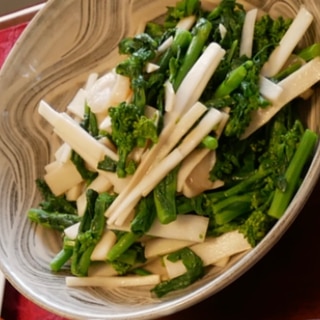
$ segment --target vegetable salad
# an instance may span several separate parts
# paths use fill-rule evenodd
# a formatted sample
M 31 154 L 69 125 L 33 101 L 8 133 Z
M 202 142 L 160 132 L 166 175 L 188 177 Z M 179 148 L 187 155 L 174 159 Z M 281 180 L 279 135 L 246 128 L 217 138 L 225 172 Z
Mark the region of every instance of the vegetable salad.
M 256 8 L 248 10 L 234 0 L 222 0 L 213 10 L 205 10 L 199 0 L 183 0 L 168 8 L 162 23 L 148 22 L 140 33 L 119 42 L 119 52 L 123 57 L 122 61 L 104 75 L 91 74 L 85 86 L 79 90 L 64 112 L 59 113 L 44 100 L 39 103 L 39 113 L 52 125 L 54 132 L 61 140 L 61 145 L 55 153 L 53 161 L 46 166 L 44 176 L 36 181 L 43 198 L 39 206 L 28 211 L 29 219 L 46 227 L 59 231 L 63 240 L 61 250 L 53 259 L 50 265 L 52 272 L 68 269 L 71 275 L 65 278 L 68 286 L 100 286 L 112 288 L 122 286 L 151 286 L 152 294 L 159 297 L 188 286 L 204 276 L 209 269 L 224 267 L 233 256 L 251 249 L 259 243 L 282 216 L 296 191 L 312 156 L 318 139 L 317 134 L 306 127 L 297 115 L 297 108 L 293 107 L 297 99 L 309 99 L 313 92 L 313 87 L 320 79 L 320 43 L 300 49 L 300 42 L 314 19 L 312 15 L 303 5 L 294 19 L 274 18 Z

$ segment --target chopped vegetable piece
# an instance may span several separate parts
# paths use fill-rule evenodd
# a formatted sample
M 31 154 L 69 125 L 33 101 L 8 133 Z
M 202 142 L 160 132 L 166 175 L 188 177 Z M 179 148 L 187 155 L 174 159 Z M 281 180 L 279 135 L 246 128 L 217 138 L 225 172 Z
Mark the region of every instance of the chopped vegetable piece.
M 310 158 L 313 153 L 316 144 L 318 140 L 318 136 L 312 131 L 307 129 L 304 133 L 297 149 L 285 173 L 286 185 L 285 191 L 278 188 L 276 189 L 274 197 L 268 212 L 269 215 L 278 219 L 283 215 L 292 198 L 292 197 L 298 186 L 300 180 L 300 176 L 303 169 L 306 163 Z

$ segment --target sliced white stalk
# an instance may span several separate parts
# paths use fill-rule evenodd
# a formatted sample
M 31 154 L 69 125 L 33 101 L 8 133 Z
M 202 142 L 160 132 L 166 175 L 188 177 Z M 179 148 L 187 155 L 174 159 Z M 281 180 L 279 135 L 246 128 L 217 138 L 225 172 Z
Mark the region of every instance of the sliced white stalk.
M 304 35 L 307 30 L 311 24 L 313 20 L 313 15 L 307 10 L 305 6 L 301 6 L 301 7 L 287 31 L 282 38 L 278 46 L 274 50 L 271 54 L 268 60 L 263 67 L 261 71 L 262 75 L 266 77 L 271 77 L 278 73 L 286 62 L 289 57 Z
M 109 149 L 113 151 L 114 152 L 116 152 L 116 148 L 112 141 L 107 137 L 102 137 L 98 139 L 98 142 L 105 146 Z
M 109 218 L 113 213 L 122 203 L 126 199 L 130 193 L 142 179 L 146 173 L 152 165 L 157 165 L 159 161 L 165 157 L 174 147 L 204 113 L 207 109 L 204 105 L 200 103 L 196 103 L 187 113 L 183 115 L 181 119 L 177 124 L 173 123 L 165 128 L 160 134 L 158 143 L 154 145 L 143 159 L 143 160 L 132 177 L 131 181 L 126 187 L 118 196 L 108 209 L 105 214 Z
M 107 156 L 116 161 L 119 159 L 117 154 L 100 143 L 87 132 L 82 128 L 75 122 L 66 114 L 61 113 L 62 121 L 57 124 L 54 129 L 54 132 L 70 145 L 72 149 L 80 155 L 92 168 L 96 168 L 98 163 L 102 160 Z
M 265 77 L 261 76 L 260 77 L 259 82 L 259 86 L 260 92 L 263 97 L 271 102 L 274 102 L 278 100 L 283 91 L 283 89 L 281 86 Z
M 102 193 L 108 191 L 112 188 L 112 183 L 107 177 L 100 173 L 87 187 L 87 189 L 92 189 L 99 193 Z
M 210 43 L 192 67 L 187 74 L 183 80 L 176 93 L 176 97 L 175 106 L 173 110 L 165 116 L 165 124 L 167 124 L 171 121 L 176 122 L 181 116 L 185 112 L 193 105 L 198 101 L 202 93 L 225 54 L 225 50 L 221 48 L 220 44 L 214 43 Z
M 221 111 L 222 118 L 219 124 L 215 130 L 215 134 L 217 138 L 220 138 L 227 123 L 230 117 L 229 112 L 230 112 L 230 108 L 227 107 L 222 110 Z
M 146 234 L 148 236 L 164 238 L 195 242 L 199 243 L 204 241 L 209 221 L 207 217 L 195 215 L 178 215 L 175 221 L 168 224 L 161 224 L 157 219 L 152 226 Z M 107 229 L 113 230 L 117 230 L 129 232 L 130 230 L 130 221 L 127 221 L 121 225 L 109 224 Z
M 118 161 L 118 155 L 111 150 L 107 148 L 101 144 L 82 128 L 81 128 L 79 124 L 66 114 L 55 111 L 49 104 L 42 100 L 39 105 L 39 112 L 54 128 L 54 132 L 63 140 L 70 145 L 70 147 L 82 157 L 91 167 L 96 168 L 98 163 L 103 160 L 104 156 L 109 156 L 112 160 Z
M 96 113 L 95 112 L 95 116 L 98 128 L 100 126 L 101 122 L 103 122 L 105 118 L 108 114 L 108 111 L 104 111 L 106 112 Z
M 160 66 L 156 64 L 152 63 L 149 62 L 148 64 L 147 62 L 146 69 L 145 71 L 148 73 L 150 73 L 154 72 L 160 68 Z
M 177 24 L 176 27 L 177 29 L 190 30 L 195 23 L 196 21 L 196 16 L 194 15 L 186 17 L 185 17 L 180 20 Z
M 137 164 L 141 162 L 143 157 L 145 153 L 149 149 L 144 148 L 136 147 L 130 152 L 129 158 L 134 160 Z
M 238 253 L 248 250 L 252 248 L 243 234 L 237 231 L 232 231 L 222 235 L 218 237 L 206 239 L 206 241 L 201 244 L 196 244 L 190 247 L 195 253 L 201 257 L 205 266 L 215 263 L 223 258 L 232 256 Z
M 51 171 L 44 175 L 44 179 L 53 193 L 57 196 L 59 196 L 63 194 L 70 189 L 83 181 L 83 179 L 74 164 L 70 161 L 65 163 L 61 163 L 59 167 Z
M 187 179 L 183 187 L 182 192 L 183 195 L 189 198 L 195 197 L 205 191 L 216 189 L 221 187 L 224 185 L 224 181 L 220 180 L 217 180 L 213 182 L 206 178 L 206 180 L 202 182 L 202 180 L 200 185 L 197 184 L 200 180 L 193 179 L 192 174 L 196 175 L 196 173 L 192 173 L 190 177 Z
M 100 170 L 98 171 L 100 174 L 100 175 L 104 176 L 111 184 L 113 188 L 113 191 L 118 194 L 121 193 L 128 184 L 132 178 L 132 176 L 127 176 L 124 178 L 119 178 L 117 174 L 117 173 Z
M 117 272 L 110 263 L 105 262 L 101 262 L 99 263 L 95 262 L 95 263 L 90 264 L 88 271 L 88 277 L 106 277 L 117 276 L 118 274 Z
M 225 257 L 215 262 L 214 265 L 218 267 L 222 268 L 226 266 L 230 260 L 230 257 Z
M 167 256 L 165 256 L 163 260 L 169 279 L 175 278 L 187 272 L 187 270 L 185 266 L 181 260 L 180 260 L 173 262 L 169 260 Z
M 74 186 L 65 193 L 66 199 L 69 201 L 76 201 L 78 199 L 82 192 L 83 188 L 83 184 L 82 182 Z
M 140 191 L 142 196 L 147 196 L 162 179 L 171 171 L 184 159 L 185 155 L 177 148 L 176 148 L 167 156 L 162 160 L 159 163 L 159 168 L 152 167 L 152 168 L 147 174 L 140 186 L 142 187 L 138 189 L 140 194 Z M 158 169 L 161 168 L 160 170 Z
M 221 112 L 213 108 L 211 108 L 204 116 L 196 127 L 189 133 L 185 137 L 179 145 L 156 165 L 152 166 L 150 170 L 127 197 L 118 207 L 109 218 L 110 223 L 113 223 L 121 225 L 123 223 L 139 201 L 141 196 L 145 196 L 150 193 L 159 182 L 189 154 L 192 150 L 196 148 L 204 137 L 209 134 L 214 127 L 222 120 Z
M 117 76 L 114 71 L 110 71 L 95 81 L 91 88 L 87 92 L 87 102 L 91 109 L 93 113 L 98 113 L 106 111 L 110 105 L 110 101 L 113 88 L 117 80 Z
M 66 163 L 69 159 L 70 161 L 72 150 L 69 144 L 65 143 L 63 143 L 56 151 L 54 155 L 56 160 L 62 163 Z
M 99 77 L 98 73 L 90 73 L 88 77 L 86 83 L 84 87 L 84 90 L 89 90 L 97 80 Z
M 153 238 L 145 242 L 144 249 L 144 253 L 146 258 L 148 259 L 159 256 L 163 256 L 164 255 L 189 246 L 193 244 L 194 243 L 190 241 L 178 240 L 163 238 Z
M 179 120 L 177 123 L 173 123 L 162 131 L 160 135 L 158 143 L 152 148 L 145 162 L 149 165 L 155 166 L 159 160 L 162 160 L 179 142 L 183 137 L 185 135 L 207 110 L 206 106 L 199 102 L 196 102 Z
M 183 160 L 178 172 L 177 179 L 177 192 L 181 192 L 183 188 L 183 186 L 186 180 L 192 171 L 210 151 L 210 150 L 206 148 L 202 148 L 200 149 L 196 149 L 194 150 Z
M 211 150 L 200 162 L 191 172 L 186 179 L 182 189 L 182 192 L 186 197 L 191 198 L 196 196 L 200 194 L 205 191 L 214 189 L 223 186 L 224 182 L 221 180 L 217 180 L 212 182 L 210 179 L 210 172 L 216 162 L 216 152 Z
M 77 210 L 79 216 L 83 216 L 85 212 L 87 206 L 87 202 L 85 193 L 82 193 L 78 198 L 76 202 Z
M 128 217 L 132 212 L 139 201 L 144 194 L 148 194 L 154 187 L 157 184 L 179 163 L 183 160 L 183 156 L 178 149 L 174 149 L 169 155 L 159 162 L 158 167 L 158 170 L 153 170 L 144 177 L 119 205 L 108 219 L 108 224 L 112 224 L 121 225 L 126 221 Z
M 116 81 L 111 93 L 110 100 L 110 106 L 113 106 L 117 105 L 122 102 L 127 100 L 130 96 L 132 92 L 131 87 L 131 83 L 129 78 L 119 74 L 117 74 L 116 77 Z
M 55 160 L 56 161 L 53 161 L 49 163 L 45 166 L 45 172 L 48 173 L 56 169 L 61 166 L 61 163 L 60 162 Z
M 93 261 L 105 261 L 108 253 L 109 251 L 113 246 L 116 242 L 117 238 L 114 232 L 110 230 L 105 230 L 105 231 L 98 243 L 96 245 L 91 255 L 90 259 Z
M 221 39 L 224 39 L 227 33 L 227 31 L 226 27 L 222 24 L 220 23 L 218 27 L 219 27 L 219 31 L 220 33 Z
M 96 81 L 91 88 L 87 90 L 87 102 L 93 112 L 98 114 L 107 112 L 108 108 L 121 102 L 126 101 L 128 97 L 131 93 L 130 84 L 130 79 L 117 73 L 113 70 L 103 76 L 96 80 Z
M 184 157 L 190 153 L 194 149 L 198 146 L 204 137 L 206 136 L 219 124 L 223 117 L 221 112 L 215 108 L 211 108 L 204 116 L 199 122 L 197 126 L 189 133 L 186 136 L 181 143 L 177 148 L 181 152 Z
M 67 109 L 70 112 L 81 119 L 83 119 L 83 118 L 85 111 L 85 105 L 86 103 L 87 91 L 81 88 L 76 94 L 70 103 L 68 104 Z
M 171 46 L 173 42 L 173 36 L 171 36 L 165 40 L 158 48 L 157 50 L 157 54 L 159 54 L 159 55 L 163 53 L 168 50 Z
M 111 133 L 111 118 L 110 116 L 106 116 L 100 123 L 99 125 L 99 129 L 102 130 L 106 131 L 110 133 Z
M 148 271 L 153 274 L 157 274 L 160 275 L 162 281 L 166 280 L 168 279 L 168 275 L 165 267 L 162 260 L 162 257 L 160 258 L 160 257 L 155 259 L 151 259 L 151 261 L 147 261 L 147 263 L 143 265 L 143 269 L 147 270 Z
M 76 202 L 77 206 L 77 211 L 79 216 L 81 217 L 83 216 L 85 211 L 86 211 L 87 204 L 87 200 L 86 195 L 85 193 L 82 193 L 78 198 Z
M 77 223 L 72 225 L 64 229 L 64 233 L 66 237 L 72 240 L 75 240 L 77 237 L 79 230 L 80 222 Z
M 253 112 L 251 122 L 240 139 L 244 139 L 266 123 L 285 105 L 305 92 L 309 89 L 316 83 L 320 80 L 320 57 L 318 57 L 313 59 L 304 65 L 296 71 L 278 83 L 278 84 L 283 90 L 282 94 L 280 95 L 279 99 L 270 106 Z
M 70 276 L 66 277 L 66 285 L 70 287 L 79 287 L 84 286 L 113 288 L 120 287 L 125 287 L 148 286 L 153 286 L 159 284 L 161 279 L 159 275 L 147 275 L 142 277 L 140 276 L 126 276 L 120 277 L 122 276 L 106 277 L 74 277 Z
M 167 80 L 164 86 L 165 86 L 165 111 L 168 112 L 172 111 L 172 110 L 174 106 L 176 96 L 175 93 L 172 83 L 168 80 Z
M 230 257 L 234 255 L 248 250 L 252 248 L 246 239 L 242 234 L 237 231 L 233 231 L 224 234 L 218 237 L 205 239 L 207 240 L 200 244 L 196 244 L 190 247 L 193 252 L 200 257 L 203 262 L 203 265 L 206 266 L 214 264 L 218 262 L 222 259 Z M 186 269 L 181 260 L 175 263 L 168 261 L 168 259 L 164 259 L 168 274 L 170 278 L 174 278 L 186 272 Z
M 207 191 L 217 189 L 223 186 L 224 186 L 224 181 L 220 180 L 217 180 L 213 182 L 208 179 L 201 183 L 201 185 L 197 185 L 197 181 L 201 181 L 199 180 L 193 180 L 192 177 L 189 177 L 183 187 L 182 192 L 183 195 L 189 198 L 191 198 L 195 197 L 205 191 Z
M 55 127 L 59 122 L 63 121 L 62 118 L 61 114 L 52 108 L 48 103 L 43 100 L 41 100 L 38 107 L 38 111 L 41 116 L 52 126 Z
M 254 29 L 258 11 L 257 7 L 256 9 L 249 10 L 246 14 L 243 26 L 241 38 L 240 49 L 240 56 L 244 55 L 251 59 L 252 55 L 252 49 L 253 45 Z

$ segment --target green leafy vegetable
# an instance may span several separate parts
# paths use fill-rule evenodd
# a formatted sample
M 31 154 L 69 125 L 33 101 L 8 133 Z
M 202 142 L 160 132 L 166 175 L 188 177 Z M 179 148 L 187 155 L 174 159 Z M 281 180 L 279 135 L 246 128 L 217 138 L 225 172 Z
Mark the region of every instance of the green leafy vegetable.
M 178 69 L 176 74 L 174 76 L 170 76 L 175 90 L 179 87 L 183 79 L 187 73 L 191 68 L 197 59 L 200 55 L 207 41 L 211 31 L 212 27 L 211 23 L 207 20 L 201 17 L 192 31 L 193 36 L 186 53 L 181 64 Z
M 152 119 L 147 118 L 142 114 L 140 109 L 136 104 L 124 102 L 117 106 L 109 109 L 109 114 L 111 118 L 112 130 L 111 138 L 117 147 L 118 148 L 119 160 L 117 164 L 117 173 L 119 177 L 124 177 L 131 172 L 130 168 L 132 165 L 133 160 L 128 159 L 130 152 L 136 147 L 146 146 L 145 145 L 147 141 L 157 142 L 157 129 Z
M 185 288 L 193 283 L 204 275 L 204 269 L 202 260 L 189 248 L 185 248 L 173 253 L 168 255 L 168 260 L 175 262 L 181 259 L 183 263 L 187 270 L 187 272 L 182 275 L 172 279 L 164 281 L 154 287 L 152 290 L 157 296 L 157 297 L 161 297 L 167 294 L 172 291 Z
M 82 127 L 94 137 L 97 137 L 99 133 L 98 123 L 97 120 L 96 116 L 91 110 L 90 105 L 89 107 L 86 103 L 85 108 L 85 110 L 83 119 L 81 123 L 80 124 Z
M 143 235 L 149 230 L 153 223 L 156 216 L 155 204 L 153 200 L 152 195 L 148 195 L 147 197 L 141 199 L 135 210 L 135 216 L 132 222 L 131 223 L 131 230 L 134 234 L 142 236 Z
M 73 248 L 71 270 L 72 274 L 79 276 L 86 276 L 91 262 L 90 258 L 95 246 L 102 236 L 105 228 L 106 219 L 104 215 L 105 211 L 112 203 L 115 197 L 106 193 L 99 194 L 95 191 L 89 188 L 86 195 L 87 197 L 87 208 L 81 220 L 79 228 L 79 232 Z
M 81 158 L 79 154 L 78 154 L 74 151 L 72 151 L 71 160 L 76 167 L 82 178 L 88 182 L 88 184 L 94 180 L 98 175 L 98 173 L 90 170 L 86 167 L 86 164 L 83 158 Z
M 36 182 L 37 187 L 41 194 L 43 199 L 40 203 L 39 206 L 44 210 L 48 212 L 57 212 L 73 214 L 77 214 L 77 211 L 76 204 L 73 202 L 68 201 L 64 195 L 60 196 L 55 196 L 50 189 L 46 183 L 43 179 L 37 179 Z
M 43 226 L 49 228 L 63 232 L 65 228 L 66 228 L 80 221 L 80 217 L 77 215 L 65 213 L 53 212 L 48 212 L 41 209 L 34 208 L 30 208 L 27 213 L 28 217 L 30 220 Z
M 199 13 L 200 7 L 201 4 L 199 0 L 181 0 L 183 1 L 178 1 L 174 7 L 168 7 L 168 11 L 166 15 L 164 24 L 165 28 L 171 28 L 176 26 L 176 25 L 182 18 L 190 16 L 195 14 L 195 15 Z
M 284 190 L 277 188 L 272 202 L 268 212 L 269 215 L 274 217 L 278 219 L 283 215 L 293 196 L 298 187 L 300 179 L 301 174 L 307 162 L 311 157 L 314 151 L 315 145 L 318 140 L 318 136 L 311 130 L 307 129 L 304 133 L 296 150 L 285 172 L 284 177 L 286 184 Z
M 108 253 L 107 258 L 107 260 L 112 262 L 112 261 L 116 260 L 133 245 L 140 236 L 131 232 L 124 232 L 120 237 L 116 243 L 111 249 Z
M 160 222 L 164 224 L 170 223 L 176 219 L 176 204 L 177 180 L 177 175 L 179 167 L 178 167 L 173 170 L 157 185 L 153 191 L 153 195 L 157 216 Z

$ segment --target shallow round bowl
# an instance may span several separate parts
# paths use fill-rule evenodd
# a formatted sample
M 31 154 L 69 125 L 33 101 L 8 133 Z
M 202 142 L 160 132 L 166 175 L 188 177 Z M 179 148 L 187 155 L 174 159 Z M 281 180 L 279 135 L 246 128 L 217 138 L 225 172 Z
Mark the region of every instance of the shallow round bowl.
M 289 227 L 301 210 L 317 181 L 320 170 L 320 147 L 317 148 L 314 158 L 302 184 L 284 215 L 259 245 L 241 257 L 231 261 L 219 274 L 210 274 L 187 289 L 170 295 L 166 299 L 158 300 L 151 297 L 148 290 L 129 289 L 107 290 L 92 288 L 68 288 L 65 284 L 65 274 L 50 273 L 49 262 L 59 249 L 59 242 L 56 235 L 32 224 L 27 220 L 26 211 L 39 203 L 40 198 L 35 185 L 35 179 L 43 175 L 44 166 L 48 163 L 52 153 L 52 131 L 49 125 L 38 115 L 37 108 L 40 99 L 44 99 L 61 112 L 91 72 L 102 73 L 113 67 L 118 58 L 117 49 L 118 43 L 123 37 L 134 34 L 142 22 L 160 17 L 166 10 L 166 6 L 175 4 L 176 0 L 51 0 L 30 24 L 19 40 L 6 62 L 0 74 L 0 166 L 1 170 L 0 177 L 1 200 L 0 205 L 0 266 L 9 281 L 24 295 L 41 306 L 55 313 L 69 318 L 82 319 L 151 319 L 170 314 L 191 306 L 216 293 L 234 281 L 251 267 L 269 251 Z M 277 15 L 294 16 L 302 2 L 314 14 L 315 20 L 305 41 L 309 43 L 320 40 L 320 8 L 317 0 L 250 0 L 247 2 Z M 319 89 L 303 109 L 305 120 L 309 127 L 319 133 L 320 112 Z M 212 6 L 213 1 L 206 1 L 205 6 Z

